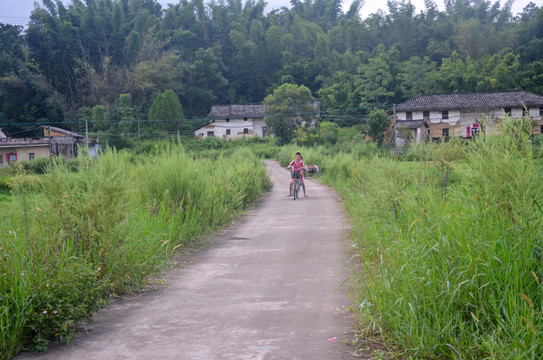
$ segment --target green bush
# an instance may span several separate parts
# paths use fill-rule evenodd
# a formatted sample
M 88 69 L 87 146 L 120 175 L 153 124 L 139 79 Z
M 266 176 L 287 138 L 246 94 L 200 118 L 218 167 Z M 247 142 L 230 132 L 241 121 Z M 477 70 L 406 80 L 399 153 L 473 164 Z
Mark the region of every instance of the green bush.
M 322 139 L 324 143 L 333 144 L 335 144 L 338 140 L 339 132 L 339 128 L 338 124 L 331 122 L 325 122 L 327 121 L 320 123 L 320 130 Z
M 8 192 L 10 189 L 10 184 L 9 186 L 10 181 L 10 177 L 0 177 L 0 192 Z
M 543 134 L 537 134 L 539 135 L 535 135 L 532 140 L 534 150 L 534 154 L 535 156 L 540 158 L 543 157 Z

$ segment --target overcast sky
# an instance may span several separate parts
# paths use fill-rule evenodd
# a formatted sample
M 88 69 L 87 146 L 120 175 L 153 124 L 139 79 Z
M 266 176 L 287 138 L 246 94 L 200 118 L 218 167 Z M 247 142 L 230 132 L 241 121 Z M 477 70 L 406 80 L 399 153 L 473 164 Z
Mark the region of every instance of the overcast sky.
M 0 0 L 0 22 L 21 25 L 26 25 L 29 20 L 29 16 L 34 7 L 35 2 L 42 4 L 40 0 Z M 380 9 L 387 9 L 386 0 L 367 0 L 361 11 L 361 14 L 364 18 L 368 15 L 374 13 Z M 285 6 L 290 7 L 290 0 L 267 0 L 268 6 L 267 11 Z M 531 1 L 529 0 L 514 0 L 513 9 L 514 14 L 521 12 L 524 7 Z M 412 0 L 412 2 L 417 9 L 417 12 L 424 9 L 424 0 Z M 159 0 L 165 9 L 168 3 L 177 3 L 177 0 Z M 349 6 L 353 0 L 344 0 L 344 9 L 348 9 Z M 443 0 L 435 0 L 440 9 L 444 9 Z M 537 6 L 543 6 L 543 0 L 532 0 Z M 63 0 L 64 3 L 69 4 L 72 0 Z M 502 4 L 506 1 L 502 0 Z

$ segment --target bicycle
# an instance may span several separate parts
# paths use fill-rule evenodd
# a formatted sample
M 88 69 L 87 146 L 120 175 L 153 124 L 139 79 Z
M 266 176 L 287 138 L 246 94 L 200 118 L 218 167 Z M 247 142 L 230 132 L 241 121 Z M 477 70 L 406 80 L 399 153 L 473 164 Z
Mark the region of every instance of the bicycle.
M 299 171 L 295 176 L 293 186 L 293 199 L 295 200 L 299 197 L 300 181 L 300 177 L 301 175 Z M 294 174 L 296 174 L 295 172 Z

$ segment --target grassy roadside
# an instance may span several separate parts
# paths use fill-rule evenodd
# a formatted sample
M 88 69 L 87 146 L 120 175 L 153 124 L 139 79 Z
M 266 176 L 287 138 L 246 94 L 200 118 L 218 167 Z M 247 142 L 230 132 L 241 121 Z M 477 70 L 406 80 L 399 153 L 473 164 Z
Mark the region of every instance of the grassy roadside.
M 510 124 L 503 124 L 503 135 L 482 138 L 470 143 L 452 142 L 440 145 L 432 144 L 415 147 L 405 158 L 417 161 L 401 161 L 374 153 L 367 156 L 362 151 L 351 148 L 333 153 L 327 148 L 300 149 L 308 163 L 317 163 L 323 171 L 322 179 L 337 189 L 352 220 L 353 256 L 357 256 L 362 268 L 357 277 L 356 294 L 353 307 L 360 320 L 361 338 L 378 338 L 389 347 L 391 357 L 427 359 L 539 359 L 543 351 L 543 279 L 542 206 L 543 184 L 540 164 L 534 160 L 531 143 Z M 283 165 L 299 147 L 284 147 L 277 156 Z
M 356 278 L 354 309 L 359 319 L 361 340 L 375 338 L 389 347 L 387 355 L 402 358 L 436 359 L 537 358 L 543 351 L 542 333 L 543 258 L 542 227 L 543 163 L 541 158 L 534 159 L 533 143 L 504 123 L 504 136 L 485 137 L 470 143 L 456 142 L 414 146 L 406 154 L 396 157 L 372 144 L 356 140 L 306 148 L 297 146 L 275 147 L 268 141 L 257 140 L 225 142 L 215 139 L 191 142 L 182 149 L 176 145 L 148 143 L 130 153 L 108 153 L 87 172 L 71 173 L 62 165 L 41 178 L 42 195 L 36 197 L 31 187 L 10 197 L 11 214 L 24 214 L 25 205 L 35 237 L 21 230 L 24 217 L 12 217 L 9 226 L 0 225 L 0 237 L 24 239 L 23 244 L 2 255 L 2 261 L 25 262 L 38 261 L 42 269 L 14 268 L 21 273 L 37 272 L 29 283 L 12 273 L 3 275 L 17 286 L 9 284 L 11 303 L 26 306 L 26 316 L 13 317 L 22 307 L 7 308 L 0 316 L 0 325 L 7 335 L 14 333 L 6 319 L 26 319 L 19 323 L 26 346 L 38 349 L 46 345 L 48 338 L 69 339 L 74 322 L 89 315 L 107 296 L 143 287 L 148 275 L 164 267 L 173 251 L 183 248 L 200 234 L 229 222 L 234 214 L 252 201 L 262 188 L 247 188 L 248 184 L 267 184 L 265 172 L 257 157 L 275 157 L 285 166 L 300 149 L 307 164 L 319 164 L 322 179 L 337 189 L 352 220 L 352 255 L 358 257 L 361 269 Z M 18 297 L 18 290 L 42 296 L 37 298 Z M 87 296 L 81 299 L 65 295 L 78 291 Z M 62 281 L 74 272 L 70 285 Z M 42 248 L 55 249 L 50 256 Z M 64 318 L 56 317 L 61 306 Z M 84 244 L 98 244 L 87 249 Z
M 0 225 L 0 357 L 7 360 L 23 349 L 41 350 L 47 347 L 50 339 L 67 341 L 71 338 L 76 322 L 89 317 L 111 296 L 142 289 L 148 277 L 167 266 L 172 254 L 197 240 L 203 234 L 227 224 L 271 185 L 262 161 L 246 148 L 206 157 L 191 155 L 181 146 L 170 144 L 157 144 L 151 151 L 137 155 L 126 152 L 107 151 L 86 170 L 84 164 L 79 164 L 79 171 L 74 172 L 60 162 L 45 175 L 38 177 L 20 171 L 11 181 L 14 192 L 9 201 L 1 202 L 8 215 Z

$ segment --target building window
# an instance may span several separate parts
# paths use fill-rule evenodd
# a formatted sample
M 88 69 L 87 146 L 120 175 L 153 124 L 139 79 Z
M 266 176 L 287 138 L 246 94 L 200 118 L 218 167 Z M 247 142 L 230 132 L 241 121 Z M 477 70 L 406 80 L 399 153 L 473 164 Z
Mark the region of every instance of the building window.
M 214 131 L 207 131 L 207 136 L 209 137 L 213 137 L 214 135 Z
M 29 153 L 29 161 L 32 161 L 35 157 L 35 153 Z
M 523 108 L 523 117 L 529 117 L 529 108 Z
M 406 120 L 413 120 L 413 113 L 411 112 L 406 112 Z
M 231 130 L 230 129 L 226 129 L 226 135 L 231 135 Z
M 442 131 L 442 137 L 446 140 L 450 139 L 449 138 L 449 128 L 443 128 Z
M 249 129 L 247 128 L 242 129 L 244 130 L 244 134 L 249 134 Z
M 12 152 L 13 153 L 10 153 L 6 154 L 6 159 L 8 164 L 13 163 L 11 162 L 16 162 L 17 160 L 17 154 Z
M 0 164 L 3 164 L 3 154 L 0 154 Z
M 449 112 L 445 110 L 443 111 L 442 112 L 442 119 L 449 119 Z
M 505 115 L 507 116 L 511 116 L 511 108 L 509 107 L 505 107 L 504 110 Z
M 539 115 L 542 116 L 543 116 L 543 106 L 540 106 L 539 109 Z
M 249 119 L 246 117 L 244 117 L 244 121 L 247 121 Z
M 227 117 L 225 120 L 227 121 L 225 122 L 229 122 L 230 120 L 231 119 Z
M 425 120 L 429 120 L 430 116 L 430 111 L 423 111 L 423 119 Z
M 543 134 L 543 125 L 540 125 L 540 133 Z

